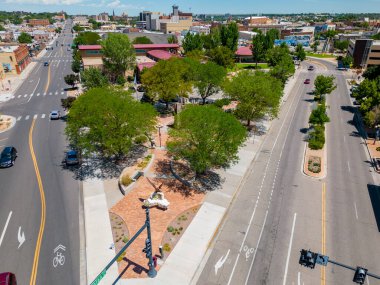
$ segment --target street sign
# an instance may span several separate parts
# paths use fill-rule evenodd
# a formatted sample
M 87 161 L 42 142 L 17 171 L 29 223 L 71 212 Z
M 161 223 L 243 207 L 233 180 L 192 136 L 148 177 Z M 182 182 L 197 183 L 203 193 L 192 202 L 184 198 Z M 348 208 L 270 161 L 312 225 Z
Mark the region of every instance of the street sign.
M 91 285 L 95 285 L 99 284 L 99 283 L 103 278 L 106 274 L 106 269 L 104 269 L 91 284 Z

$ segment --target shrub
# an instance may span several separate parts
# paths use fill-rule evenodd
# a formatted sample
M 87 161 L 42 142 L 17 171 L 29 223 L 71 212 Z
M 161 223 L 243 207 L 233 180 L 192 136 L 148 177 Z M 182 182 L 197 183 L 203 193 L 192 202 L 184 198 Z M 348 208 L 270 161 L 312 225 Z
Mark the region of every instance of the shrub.
M 116 80 L 116 83 L 120 85 L 124 85 L 126 81 L 124 77 L 124 76 L 119 75 Z
M 222 98 L 224 99 L 219 99 L 214 102 L 213 104 L 217 107 L 221 108 L 226 105 L 230 104 L 231 100 L 227 98 Z
M 126 236 L 124 236 L 122 240 L 125 244 L 126 243 L 129 241 L 129 238 Z
M 126 254 L 126 252 L 124 252 L 117 258 L 117 262 L 118 262 L 122 261 Z
M 173 232 L 174 231 L 174 227 L 170 226 L 167 228 L 168 233 L 169 232 Z
M 376 151 L 380 151 L 380 147 L 376 147 Z
M 309 140 L 308 138 L 309 147 L 314 150 L 322 149 L 325 143 L 325 140 L 324 127 L 320 126 L 316 126 L 313 131 L 309 134 Z
M 126 186 L 130 185 L 133 181 L 129 175 L 123 175 L 121 179 L 121 181 L 122 185 Z
M 163 246 L 163 250 L 167 252 L 170 252 L 171 250 L 171 248 L 169 244 L 167 243 L 166 242 Z
M 147 141 L 147 137 L 144 135 L 139 135 L 141 136 L 137 136 L 134 140 L 135 144 L 142 144 L 146 142 Z

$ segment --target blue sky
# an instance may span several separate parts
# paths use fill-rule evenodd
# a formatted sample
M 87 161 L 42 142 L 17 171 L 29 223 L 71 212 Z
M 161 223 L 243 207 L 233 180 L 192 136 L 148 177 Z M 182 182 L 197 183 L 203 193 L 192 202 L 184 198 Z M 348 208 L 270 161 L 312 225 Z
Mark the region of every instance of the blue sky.
M 104 11 L 110 13 L 114 8 L 116 15 L 126 12 L 129 16 L 137 15 L 141 10 L 159 11 L 165 13 L 169 13 L 173 4 L 178 4 L 181 11 L 190 11 L 194 13 L 229 13 L 233 14 L 238 13 L 254 14 L 261 13 L 289 13 L 312 12 L 329 12 L 340 13 L 353 12 L 357 13 L 374 12 L 380 13 L 380 0 L 365 0 L 361 1 L 355 0 L 270 0 L 266 1 L 234 0 L 178 0 L 174 1 L 162 0 L 92 0 L 0 0 L 0 10 L 6 10 L 8 11 L 19 10 L 35 12 L 50 11 L 48 12 L 63 10 L 71 14 L 96 14 Z

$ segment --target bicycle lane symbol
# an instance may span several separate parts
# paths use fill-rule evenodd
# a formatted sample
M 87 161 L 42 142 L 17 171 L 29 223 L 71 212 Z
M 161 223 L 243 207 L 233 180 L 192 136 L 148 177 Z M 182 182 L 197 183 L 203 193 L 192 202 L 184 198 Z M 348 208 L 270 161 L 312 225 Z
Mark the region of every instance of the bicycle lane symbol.
M 53 266 L 55 269 L 58 265 L 63 266 L 65 262 L 65 257 L 63 253 L 65 252 L 66 248 L 66 247 L 60 244 L 54 250 L 54 255 L 55 255 L 53 259 Z
M 243 248 L 243 250 L 245 253 L 246 260 L 247 260 L 249 259 L 250 255 L 254 253 L 254 248 L 249 248 L 246 244 Z

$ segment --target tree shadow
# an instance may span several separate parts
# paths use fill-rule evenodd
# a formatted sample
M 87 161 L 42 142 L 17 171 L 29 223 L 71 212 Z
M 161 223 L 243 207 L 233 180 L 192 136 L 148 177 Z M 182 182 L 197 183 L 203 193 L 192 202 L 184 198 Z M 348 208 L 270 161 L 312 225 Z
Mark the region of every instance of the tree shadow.
M 104 157 L 100 155 L 93 155 L 92 157 L 83 159 L 82 164 L 78 167 L 74 167 L 63 165 L 63 169 L 66 169 L 72 171 L 76 180 L 80 180 L 82 181 L 89 178 L 108 179 L 114 178 L 119 176 L 124 168 L 134 165 L 137 161 L 140 158 L 146 153 L 147 147 L 140 145 L 135 145 L 131 150 L 128 155 L 119 160 L 115 160 L 115 158 L 110 158 Z
M 310 103 L 312 103 L 316 100 L 312 99 L 304 99 L 303 101 Z
M 311 128 L 301 128 L 299 131 L 303 134 L 307 134 L 310 129 Z
M 375 185 L 371 184 L 367 184 L 367 187 L 373 210 L 379 233 L 380 231 L 380 186 Z
M 341 106 L 341 108 L 340 106 L 341 110 L 346 111 L 351 113 L 355 113 L 357 108 L 352 106 Z

